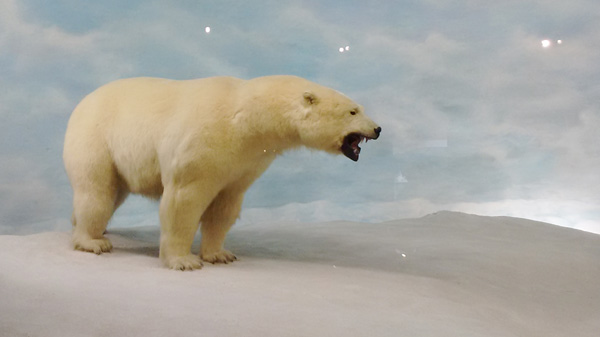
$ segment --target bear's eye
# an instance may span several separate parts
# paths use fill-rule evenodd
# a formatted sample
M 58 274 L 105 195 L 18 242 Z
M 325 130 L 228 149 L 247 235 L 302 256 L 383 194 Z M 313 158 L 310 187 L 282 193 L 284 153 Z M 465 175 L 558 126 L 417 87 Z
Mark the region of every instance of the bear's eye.
M 350 113 L 352 115 L 356 115 L 357 113 L 357 111 L 355 110 L 351 110 Z

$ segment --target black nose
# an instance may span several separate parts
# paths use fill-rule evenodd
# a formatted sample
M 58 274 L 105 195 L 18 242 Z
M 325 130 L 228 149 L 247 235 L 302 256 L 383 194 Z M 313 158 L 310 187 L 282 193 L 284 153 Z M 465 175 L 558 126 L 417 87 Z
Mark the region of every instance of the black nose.
M 378 138 L 380 134 L 382 129 L 381 127 L 378 127 L 374 129 L 375 134 L 376 132 L 376 134 Z

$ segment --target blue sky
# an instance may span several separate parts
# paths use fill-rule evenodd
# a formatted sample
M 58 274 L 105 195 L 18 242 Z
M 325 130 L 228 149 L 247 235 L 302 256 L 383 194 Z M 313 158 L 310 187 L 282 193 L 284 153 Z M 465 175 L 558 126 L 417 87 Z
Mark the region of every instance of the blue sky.
M 600 233 L 600 100 L 600 3 L 593 1 L 526 0 L 491 3 L 487 1 L 214 1 L 96 1 L 26 1 L 0 0 L 0 231 L 7 233 L 67 228 L 71 210 L 71 193 L 61 161 L 63 135 L 70 112 L 87 93 L 114 79 L 138 76 L 154 76 L 183 79 L 227 74 L 243 78 L 274 74 L 295 74 L 338 89 L 366 107 L 368 114 L 384 128 L 381 140 L 365 145 L 359 162 L 306 150 L 290 152 L 279 158 L 247 194 L 241 222 L 352 220 L 372 222 L 423 215 L 445 209 L 488 215 L 508 215 L 540 220 Z M 114 225 L 157 224 L 157 205 L 140 198 L 132 198 L 117 212 Z M 543 49 L 541 40 L 551 40 L 551 46 Z

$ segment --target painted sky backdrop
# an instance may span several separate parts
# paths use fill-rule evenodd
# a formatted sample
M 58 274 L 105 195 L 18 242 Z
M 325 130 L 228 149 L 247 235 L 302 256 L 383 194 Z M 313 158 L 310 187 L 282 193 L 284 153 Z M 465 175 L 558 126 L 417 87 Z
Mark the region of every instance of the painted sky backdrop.
M 418 216 L 444 209 L 488 215 L 520 216 L 600 233 L 600 35 L 600 2 L 591 0 L 449 1 L 68 1 L 0 0 L 0 232 L 9 233 L 68 228 L 71 209 L 71 192 L 62 164 L 62 141 L 70 112 L 85 95 L 107 82 L 125 77 L 152 76 L 185 79 L 219 75 L 247 78 L 275 74 L 293 74 L 335 88 L 365 106 L 367 113 L 384 128 L 381 139 L 364 145 L 359 162 L 306 150 L 292 151 L 279 158 L 247 194 L 241 222 L 353 220 L 372 222 Z M 158 224 L 157 205 L 141 198 L 132 198 L 116 213 L 115 225 Z

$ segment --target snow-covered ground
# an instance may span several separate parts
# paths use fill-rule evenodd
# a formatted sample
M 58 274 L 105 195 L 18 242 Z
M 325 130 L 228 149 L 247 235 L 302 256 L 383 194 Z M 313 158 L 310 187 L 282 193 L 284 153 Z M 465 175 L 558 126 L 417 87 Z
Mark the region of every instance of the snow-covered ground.
M 161 266 L 158 259 L 158 227 L 108 229 L 115 248 L 112 253 L 98 256 L 71 250 L 68 232 L 52 232 L 23 236 L 0 236 L 0 336 L 461 336 L 597 336 L 600 329 L 600 235 L 517 218 L 479 216 L 448 212 L 440 212 L 421 218 L 370 224 L 346 222 L 312 223 L 247 224 L 233 228 L 226 245 L 241 259 L 230 265 L 206 265 L 202 270 L 191 272 L 170 271 Z

